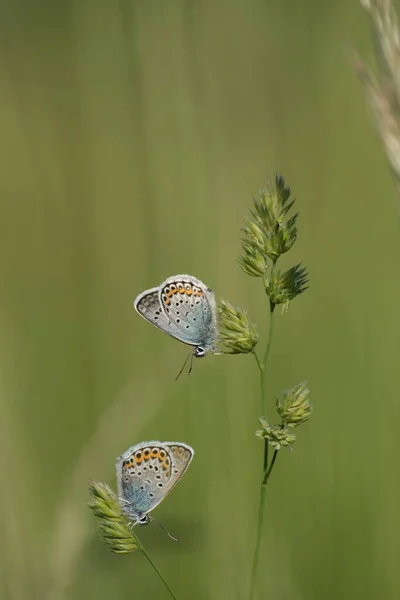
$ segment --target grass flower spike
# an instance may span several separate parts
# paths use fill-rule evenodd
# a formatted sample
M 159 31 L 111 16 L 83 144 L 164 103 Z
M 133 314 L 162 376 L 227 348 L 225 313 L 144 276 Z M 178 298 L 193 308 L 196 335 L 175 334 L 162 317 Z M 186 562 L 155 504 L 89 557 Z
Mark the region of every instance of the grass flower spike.
M 267 268 L 266 258 L 259 249 L 257 241 L 252 237 L 250 227 L 244 228 L 245 237 L 242 241 L 243 254 L 238 257 L 238 262 L 243 271 L 247 274 L 254 277 L 263 277 Z
M 92 501 L 88 505 L 93 511 L 97 519 L 98 525 L 104 540 L 107 544 L 112 552 L 119 554 L 127 554 L 141 549 L 141 545 L 137 537 L 134 535 L 133 530 L 126 519 L 122 514 L 118 500 L 114 492 L 109 488 L 107 484 L 99 482 L 90 482 L 89 491 L 92 497 Z
M 277 412 L 281 418 L 282 426 L 286 427 L 293 428 L 307 421 L 311 417 L 312 411 L 312 406 L 310 402 L 310 392 L 305 381 L 290 390 L 284 392 L 283 397 L 280 401 L 279 398 L 276 403 Z
M 372 25 L 376 69 L 370 68 L 350 46 L 347 50 L 354 67 L 361 80 L 376 128 L 381 139 L 384 151 L 395 178 L 398 198 L 400 201 L 400 114 L 399 110 L 400 102 L 400 31 L 398 14 L 394 0 L 359 0 L 368 14 Z
M 281 176 L 277 176 L 274 190 L 269 185 L 266 190 L 261 190 L 259 199 L 254 199 L 254 207 L 251 213 L 253 219 L 248 221 L 243 231 L 244 235 L 242 242 L 243 253 L 239 259 L 239 263 L 245 272 L 254 276 L 261 276 L 265 273 L 268 259 L 274 264 L 280 256 L 292 248 L 297 236 L 297 229 L 296 224 L 298 213 L 294 214 L 290 219 L 284 219 L 293 205 L 294 200 L 289 201 L 290 195 L 290 188 L 286 187 L 284 180 Z
M 265 288 L 270 300 L 273 305 L 282 304 L 286 305 L 297 296 L 305 291 L 308 287 L 308 275 L 306 267 L 301 268 L 300 264 L 298 264 L 283 273 L 279 270 L 271 271 L 270 275 L 265 277 Z
M 258 334 L 256 326 L 250 321 L 245 311 L 239 308 L 235 308 L 227 302 L 221 300 L 219 306 L 219 331 L 220 329 L 219 341 L 225 345 L 229 349 L 228 353 L 232 354 L 249 353 L 253 351 L 258 342 Z
M 290 429 L 286 427 L 279 425 L 272 425 L 267 422 L 264 418 L 260 417 L 259 419 L 262 429 L 257 431 L 256 435 L 261 438 L 267 440 L 268 444 L 272 446 L 275 450 L 279 450 L 283 447 L 291 447 L 291 444 L 295 441 L 296 437 Z

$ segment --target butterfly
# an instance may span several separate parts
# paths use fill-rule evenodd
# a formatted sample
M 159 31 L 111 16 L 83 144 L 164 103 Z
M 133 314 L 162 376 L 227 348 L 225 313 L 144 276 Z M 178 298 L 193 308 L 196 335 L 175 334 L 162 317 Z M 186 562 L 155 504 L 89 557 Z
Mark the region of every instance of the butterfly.
M 151 441 L 139 443 L 131 447 L 116 459 L 116 473 L 119 499 L 122 511 L 129 519 L 133 521 L 133 525 L 149 523 L 150 519 L 149 514 L 172 490 L 188 468 L 194 454 L 193 448 L 183 442 L 170 442 Z
M 194 346 L 193 355 L 197 357 L 204 357 L 208 351 L 217 353 L 214 345 L 217 339 L 217 308 L 213 291 L 199 280 L 192 276 L 184 274 L 170 277 L 158 286 L 145 291 L 138 295 L 134 302 L 134 308 L 142 317 L 163 331 L 182 342 L 189 345 Z

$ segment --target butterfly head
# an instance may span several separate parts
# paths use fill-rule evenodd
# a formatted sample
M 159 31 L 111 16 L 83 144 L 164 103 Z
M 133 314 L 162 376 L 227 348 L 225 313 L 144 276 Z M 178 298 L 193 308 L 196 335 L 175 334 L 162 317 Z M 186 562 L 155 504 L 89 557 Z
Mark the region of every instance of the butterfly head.
M 204 357 L 206 354 L 208 350 L 208 349 L 203 346 L 199 346 L 201 345 L 197 346 L 196 346 L 193 351 L 193 355 L 197 357 Z
M 219 352 L 214 345 L 197 345 L 193 350 L 193 355 L 200 358 L 206 356 L 207 353 L 210 352 L 213 354 L 220 354 L 220 350 Z

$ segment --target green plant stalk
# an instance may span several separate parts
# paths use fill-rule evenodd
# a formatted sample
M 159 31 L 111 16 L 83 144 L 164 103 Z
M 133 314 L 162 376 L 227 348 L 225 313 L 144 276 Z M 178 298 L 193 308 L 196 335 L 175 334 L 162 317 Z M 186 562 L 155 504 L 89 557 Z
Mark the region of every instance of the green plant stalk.
M 258 517 L 257 529 L 255 546 L 253 558 L 251 577 L 250 586 L 249 596 L 249 600 L 252 600 L 254 596 L 256 579 L 258 568 L 259 559 L 261 544 L 262 532 L 264 519 L 265 507 L 265 498 L 266 487 L 262 486 L 261 488 L 260 497 Z
M 177 600 L 175 595 L 172 591 L 168 584 L 155 564 L 137 536 L 132 529 L 132 535 L 137 543 L 138 548 L 146 558 L 166 588 L 173 599 Z
M 275 305 L 270 302 L 270 316 L 269 333 L 263 361 L 259 368 L 260 368 L 260 377 L 261 399 L 261 416 L 266 417 L 267 405 L 266 373 L 266 369 L 270 353 L 274 329 L 274 320 L 275 311 L 274 313 Z M 265 439 L 264 446 L 264 464 L 263 462 L 264 477 L 263 484 L 266 477 L 268 466 L 268 441 Z
M 266 491 L 266 484 L 276 460 L 276 453 L 275 451 L 269 470 L 268 467 L 268 441 L 264 439 L 264 453 L 263 472 L 264 474 L 260 494 L 256 539 L 253 559 L 250 585 L 249 600 L 253 600 L 258 568 L 265 511 Z M 274 329 L 274 313 L 275 305 L 270 302 L 270 319 L 268 339 L 262 364 L 255 353 L 256 360 L 260 373 L 261 405 L 261 413 L 265 418 L 266 414 L 267 395 L 266 386 L 266 369 L 270 353 Z
M 267 484 L 273 468 L 277 458 L 278 452 L 278 451 L 279 450 L 275 449 L 271 462 L 269 467 L 265 472 L 263 483 L 263 488 Z
M 163 583 L 165 587 L 168 591 L 171 597 L 175 600 L 177 600 L 175 595 L 172 591 L 168 584 L 158 569 L 153 561 L 150 556 L 140 542 L 140 546 L 139 546 L 141 551 L 148 561 L 160 579 Z

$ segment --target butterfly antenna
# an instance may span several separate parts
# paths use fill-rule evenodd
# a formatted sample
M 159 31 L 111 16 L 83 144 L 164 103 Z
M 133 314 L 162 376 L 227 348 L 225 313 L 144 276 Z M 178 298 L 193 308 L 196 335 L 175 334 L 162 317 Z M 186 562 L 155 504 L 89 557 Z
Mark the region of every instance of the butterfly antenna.
M 175 382 L 178 379 L 184 370 L 187 363 L 191 355 L 193 356 L 193 354 L 189 355 L 188 355 L 184 362 L 184 363 L 178 374 L 175 379 Z M 191 370 L 191 366 L 189 372 L 189 374 Z
M 191 357 L 190 366 L 189 368 L 188 375 L 190 375 L 192 371 L 193 361 L 194 354 L 192 352 Z
M 164 531 L 173 541 L 178 542 L 178 539 L 173 536 L 165 527 L 162 523 L 149 515 L 149 519 L 154 522 L 158 524 Z

